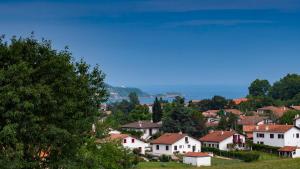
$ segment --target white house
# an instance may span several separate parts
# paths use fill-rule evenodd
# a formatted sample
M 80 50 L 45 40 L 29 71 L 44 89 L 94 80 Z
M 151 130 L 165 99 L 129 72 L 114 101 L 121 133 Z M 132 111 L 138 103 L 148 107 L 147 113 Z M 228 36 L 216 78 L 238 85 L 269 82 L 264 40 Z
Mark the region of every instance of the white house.
M 152 141 L 151 140 L 152 150 L 152 154 L 157 156 L 166 155 L 173 155 L 174 153 L 178 153 L 183 154 L 187 152 L 201 152 L 201 144 L 198 140 L 191 137 L 186 134 L 178 133 L 166 133 L 164 134 L 158 138 Z
M 216 148 L 220 150 L 225 150 L 225 151 L 233 149 L 244 149 L 245 147 L 245 136 L 237 133 L 233 131 L 213 131 L 198 140 L 202 141 L 201 142 L 203 147 L 211 147 Z
M 278 125 L 272 124 L 274 125 L 264 125 L 256 126 L 256 127 L 253 132 L 253 143 L 258 144 L 262 144 L 276 147 L 295 146 L 300 146 L 300 129 L 292 125 Z
M 279 156 L 285 157 L 298 158 L 300 157 L 300 148 L 295 146 L 287 146 L 283 147 L 278 150 L 279 154 Z
M 126 134 L 111 134 L 108 139 L 115 140 L 117 139 L 121 141 L 121 143 L 124 147 L 132 150 L 136 149 L 140 149 L 139 150 L 141 154 L 145 154 L 145 150 L 149 145 L 149 144 L 142 141 Z
M 300 116 L 298 115 L 296 115 L 294 121 L 294 126 L 298 127 L 299 129 L 300 127 Z
M 202 166 L 211 166 L 211 157 L 208 153 L 198 152 L 190 152 L 186 153 L 183 157 L 183 163 L 188 164 L 199 167 Z
M 131 130 L 136 131 L 140 131 L 144 134 L 141 137 L 141 139 L 147 140 L 151 138 L 154 134 L 158 133 L 161 126 L 161 124 L 153 123 L 149 121 L 137 121 L 139 122 L 135 122 L 123 125 L 122 128 L 124 130 Z

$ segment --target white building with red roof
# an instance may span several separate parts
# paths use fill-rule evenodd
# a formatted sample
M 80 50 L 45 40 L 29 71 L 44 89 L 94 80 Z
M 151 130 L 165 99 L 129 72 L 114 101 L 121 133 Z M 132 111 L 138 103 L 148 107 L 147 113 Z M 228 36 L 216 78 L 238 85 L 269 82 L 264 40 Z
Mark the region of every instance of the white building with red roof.
M 256 126 L 256 127 L 253 132 L 253 143 L 258 144 L 262 144 L 276 147 L 295 146 L 300 146 L 300 132 L 299 128 L 293 125 L 281 125 L 271 124 L 269 125 L 262 125 Z
M 279 156 L 283 157 L 298 158 L 300 157 L 300 148 L 296 146 L 287 146 L 283 147 L 278 150 L 279 154 Z
M 175 153 L 183 154 L 187 152 L 201 152 L 201 145 L 200 141 L 191 137 L 186 134 L 178 133 L 166 133 L 164 134 L 158 138 L 150 142 L 152 146 L 152 154 L 157 156 L 166 155 L 172 155 Z
M 154 134 L 158 133 L 161 127 L 161 124 L 150 122 L 152 121 L 137 121 L 132 123 L 126 124 L 120 127 L 124 130 L 133 131 L 142 132 L 143 134 L 142 133 L 141 139 L 146 140 L 150 139 Z
M 184 153 L 183 159 L 183 163 L 199 167 L 202 166 L 211 166 L 211 157 L 208 153 L 200 152 L 189 152 L 185 154 Z
M 134 137 L 127 134 L 112 134 L 107 138 L 105 139 L 112 140 L 120 140 L 123 147 L 127 148 L 131 150 L 137 149 L 139 150 L 141 154 L 145 154 L 145 150 L 149 145 L 149 144 L 142 141 Z
M 199 140 L 201 141 L 203 147 L 207 147 L 218 148 L 216 149 L 227 151 L 233 149 L 244 149 L 245 147 L 245 136 L 237 133 L 233 131 L 213 131 L 203 137 L 202 136 Z

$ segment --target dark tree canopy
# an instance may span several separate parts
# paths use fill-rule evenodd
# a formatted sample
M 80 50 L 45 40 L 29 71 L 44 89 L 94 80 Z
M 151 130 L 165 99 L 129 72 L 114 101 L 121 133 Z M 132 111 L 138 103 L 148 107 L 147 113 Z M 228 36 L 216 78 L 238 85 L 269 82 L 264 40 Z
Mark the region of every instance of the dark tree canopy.
M 91 69 L 84 61 L 76 62 L 72 62 L 72 58 L 70 52 L 66 51 L 59 52 L 53 49 L 49 41 L 43 40 L 41 43 L 32 37 L 24 39 L 23 38 L 17 39 L 13 37 L 9 43 L 0 38 L 0 150 L 0 166 L 7 166 L 10 168 L 76 168 L 75 166 L 82 168 L 87 168 L 81 165 L 84 157 L 80 157 L 79 149 L 85 142 L 89 135 L 92 125 L 98 113 L 97 106 L 106 99 L 107 94 L 103 80 L 105 76 L 98 67 Z M 46 157 L 41 155 L 47 153 Z
M 162 115 L 163 114 L 162 110 L 161 103 L 156 96 L 154 103 L 153 102 L 152 114 L 152 118 L 153 122 L 157 122 L 161 121 Z
M 249 95 L 252 96 L 256 97 L 257 96 L 264 96 L 268 95 L 269 89 L 270 91 L 271 86 L 268 80 L 264 80 L 256 79 L 256 80 L 252 82 L 248 89 L 249 89 Z
M 300 92 L 300 75 L 294 74 L 288 74 L 288 75 L 278 81 L 274 83 L 272 89 L 271 87 L 270 95 L 275 99 L 288 100 L 292 99 L 297 96 Z

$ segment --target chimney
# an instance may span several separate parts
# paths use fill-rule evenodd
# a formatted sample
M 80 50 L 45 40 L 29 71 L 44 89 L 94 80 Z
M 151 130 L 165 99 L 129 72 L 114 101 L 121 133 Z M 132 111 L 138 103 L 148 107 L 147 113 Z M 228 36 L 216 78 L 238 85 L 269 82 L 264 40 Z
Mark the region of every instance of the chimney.
M 222 131 L 221 134 L 222 136 L 224 133 L 224 131 Z
M 140 127 L 142 127 L 142 125 L 141 121 L 138 121 L 139 128 Z
M 212 129 L 208 131 L 209 134 L 214 132 L 214 130 Z
M 181 132 L 180 130 L 178 134 L 182 134 L 182 130 Z
M 259 126 L 257 124 L 256 129 L 257 130 L 259 130 Z
M 96 128 L 95 124 L 92 124 L 92 132 L 95 133 L 96 132 Z

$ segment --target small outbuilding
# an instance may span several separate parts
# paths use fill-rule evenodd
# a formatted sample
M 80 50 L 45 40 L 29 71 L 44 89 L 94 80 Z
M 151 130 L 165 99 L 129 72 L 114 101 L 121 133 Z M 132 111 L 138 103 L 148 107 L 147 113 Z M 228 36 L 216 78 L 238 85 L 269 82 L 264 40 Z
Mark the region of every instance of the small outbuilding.
M 283 157 L 298 158 L 300 157 L 300 148 L 295 146 L 287 146 L 283 147 L 278 150 L 279 154 L 279 156 Z
M 198 152 L 190 152 L 186 153 L 183 157 L 183 163 L 199 167 L 202 166 L 211 166 L 211 157 L 208 153 Z

